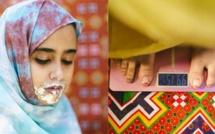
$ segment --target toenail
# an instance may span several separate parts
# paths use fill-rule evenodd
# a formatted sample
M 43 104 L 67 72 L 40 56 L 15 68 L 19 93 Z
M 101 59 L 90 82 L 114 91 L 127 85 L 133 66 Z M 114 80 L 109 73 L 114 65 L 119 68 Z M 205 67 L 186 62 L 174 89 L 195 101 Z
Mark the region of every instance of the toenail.
M 192 84 L 193 88 L 198 88 L 200 85 L 200 80 L 195 78 L 195 80 L 194 78 Z
M 121 64 L 117 64 L 117 68 L 121 68 Z
M 131 83 L 133 81 L 130 79 L 126 78 L 126 82 Z
M 148 86 L 149 82 L 149 77 L 147 76 L 143 76 L 141 83 L 145 86 Z
M 125 71 L 121 71 L 122 75 L 126 75 L 126 72 Z
M 209 88 L 213 87 L 213 84 L 210 84 L 206 86 Z

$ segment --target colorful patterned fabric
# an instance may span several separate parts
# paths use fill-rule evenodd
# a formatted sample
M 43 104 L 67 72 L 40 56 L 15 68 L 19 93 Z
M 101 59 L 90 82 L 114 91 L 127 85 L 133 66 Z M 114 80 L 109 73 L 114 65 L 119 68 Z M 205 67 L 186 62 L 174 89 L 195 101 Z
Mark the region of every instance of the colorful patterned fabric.
M 109 105 L 108 116 L 109 128 L 108 133 L 111 134 L 192 134 L 215 134 L 215 93 L 211 92 L 147 92 L 114 92 L 109 89 Z
M 77 52 L 75 63 L 74 74 L 73 80 L 71 84 L 71 89 L 68 95 L 76 113 L 82 130 L 83 134 L 107 134 L 107 124 L 108 126 L 107 117 L 107 107 L 108 81 L 107 77 L 108 71 L 107 57 L 108 53 L 108 28 L 107 30 L 108 21 L 107 6 L 108 0 L 54 0 L 64 6 L 63 7 L 69 11 L 79 20 L 83 23 L 83 30 L 80 36 L 78 41 Z
M 69 102 L 64 95 L 57 105 L 50 106 L 42 106 L 37 100 L 33 92 L 33 89 L 30 71 L 29 56 L 35 49 L 43 41 L 57 29 L 65 25 L 72 23 L 76 23 L 76 34 L 79 35 L 81 31 L 81 23 L 75 19 L 67 12 L 57 4 L 49 0 L 32 0 L 17 4 L 7 9 L 2 15 L 0 19 L 0 73 L 0 124 L 0 133 L 8 133 L 13 134 L 17 133 L 42 134 L 50 133 L 54 134 L 65 133 L 71 134 L 72 133 L 76 134 L 81 133 L 76 117 L 71 107 Z

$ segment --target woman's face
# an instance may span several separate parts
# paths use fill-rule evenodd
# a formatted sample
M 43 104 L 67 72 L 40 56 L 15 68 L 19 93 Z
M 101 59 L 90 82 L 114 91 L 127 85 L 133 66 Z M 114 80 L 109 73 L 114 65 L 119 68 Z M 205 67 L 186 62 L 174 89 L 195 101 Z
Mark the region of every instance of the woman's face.
M 43 104 L 48 105 L 57 103 L 65 90 L 69 85 L 71 81 L 73 73 L 74 65 L 74 60 L 76 49 L 76 34 L 73 26 L 71 25 L 67 25 L 55 31 L 51 36 L 50 36 L 42 43 L 40 45 L 31 55 L 30 58 L 31 70 L 34 89 L 34 91 L 39 101 Z

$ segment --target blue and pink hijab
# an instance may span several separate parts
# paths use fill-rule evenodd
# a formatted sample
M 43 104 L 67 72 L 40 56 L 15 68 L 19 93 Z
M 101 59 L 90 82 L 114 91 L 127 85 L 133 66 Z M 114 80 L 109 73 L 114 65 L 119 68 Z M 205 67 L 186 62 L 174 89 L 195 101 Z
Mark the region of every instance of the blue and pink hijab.
M 77 38 L 81 31 L 81 23 L 74 18 L 62 8 L 51 0 L 29 0 L 12 6 L 5 10 L 0 19 L 0 125 L 0 133 L 17 134 L 23 133 L 30 134 L 73 134 L 77 134 L 81 133 L 75 114 L 66 96 L 63 96 L 57 105 L 47 106 L 41 106 L 37 100 L 33 90 L 33 85 L 31 77 L 29 57 L 34 50 L 49 36 L 59 28 L 68 24 L 75 23 Z

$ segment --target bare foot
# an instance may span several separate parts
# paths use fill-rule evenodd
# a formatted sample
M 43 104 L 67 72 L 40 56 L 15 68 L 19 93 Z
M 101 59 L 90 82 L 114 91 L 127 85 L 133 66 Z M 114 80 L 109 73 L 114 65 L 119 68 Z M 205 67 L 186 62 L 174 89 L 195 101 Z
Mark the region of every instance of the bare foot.
M 124 74 L 126 82 L 131 83 L 132 83 L 135 77 L 136 72 L 137 62 L 135 60 L 131 59 L 115 59 L 114 61 L 117 65 L 117 66 L 120 70 L 123 76 Z
M 138 77 L 143 85 L 146 86 L 148 86 L 151 82 L 153 78 L 154 64 L 155 54 L 150 54 L 152 55 L 143 55 L 134 57 L 127 59 L 119 60 L 115 60 L 116 63 L 117 61 L 117 65 L 120 69 L 122 74 L 125 76 L 126 82 L 132 83 L 135 77 L 137 70 L 136 70 L 138 65 L 140 65 L 140 67 L 138 73 Z
M 193 48 L 192 55 L 191 66 L 189 74 L 189 81 L 192 87 L 194 88 L 198 88 L 202 85 L 204 74 L 203 74 L 205 69 L 207 69 L 206 86 L 208 87 L 212 87 L 214 85 L 215 81 L 215 49 L 209 49 L 195 48 L 194 50 Z

